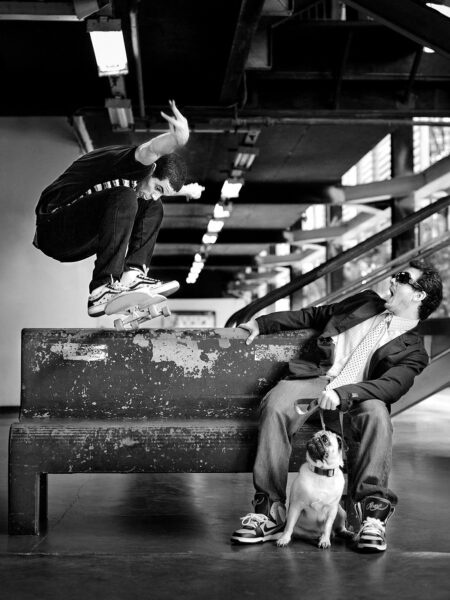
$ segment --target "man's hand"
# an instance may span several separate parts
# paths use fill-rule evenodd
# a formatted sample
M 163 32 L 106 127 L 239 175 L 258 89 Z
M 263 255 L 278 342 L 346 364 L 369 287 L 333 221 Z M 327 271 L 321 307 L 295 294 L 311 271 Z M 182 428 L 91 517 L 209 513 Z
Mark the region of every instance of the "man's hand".
M 251 344 L 254 339 L 259 335 L 259 327 L 257 322 L 254 318 L 252 320 L 245 323 L 240 324 L 238 327 L 242 328 L 249 332 L 249 337 L 245 340 L 247 345 Z
M 189 129 L 187 120 L 176 107 L 175 103 L 172 99 L 169 104 L 173 112 L 173 116 L 168 115 L 163 112 L 160 113 L 169 124 L 169 131 L 158 136 L 138 146 L 135 153 L 136 160 L 142 164 L 147 166 L 151 165 L 162 156 L 173 153 L 186 144 L 189 138 Z
M 340 403 L 340 399 L 337 393 L 333 390 L 325 390 L 319 395 L 318 402 L 318 406 L 324 410 L 336 410 Z
M 161 111 L 161 114 L 168 123 L 170 132 L 174 137 L 179 147 L 184 146 L 187 142 L 189 138 L 189 129 L 187 120 L 177 108 L 174 100 L 169 100 L 169 104 L 174 116 L 168 115 Z

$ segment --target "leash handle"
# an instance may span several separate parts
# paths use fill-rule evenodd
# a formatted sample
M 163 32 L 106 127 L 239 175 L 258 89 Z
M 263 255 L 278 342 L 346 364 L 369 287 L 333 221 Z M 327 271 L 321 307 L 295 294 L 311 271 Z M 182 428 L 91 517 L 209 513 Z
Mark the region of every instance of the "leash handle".
M 339 420 L 341 433 L 342 443 L 342 455 L 344 467 L 344 471 L 346 471 L 347 467 L 346 460 L 346 447 L 344 433 L 344 413 L 341 411 L 339 411 Z
M 319 414 L 321 422 L 321 426 L 323 430 L 326 430 L 326 427 L 323 415 L 323 409 L 320 408 L 319 410 Z

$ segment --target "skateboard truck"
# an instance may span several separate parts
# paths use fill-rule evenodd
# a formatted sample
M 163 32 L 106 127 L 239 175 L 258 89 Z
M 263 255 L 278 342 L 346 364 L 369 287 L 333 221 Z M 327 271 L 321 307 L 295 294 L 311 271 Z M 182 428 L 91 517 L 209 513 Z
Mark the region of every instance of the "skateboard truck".
M 144 290 L 129 292 L 125 292 L 114 297 L 105 307 L 105 315 L 123 314 L 125 316 L 114 320 L 114 326 L 116 330 L 123 331 L 128 329 L 137 330 L 145 322 L 161 316 L 165 317 L 171 314 L 165 296 L 158 294 L 153 295 Z

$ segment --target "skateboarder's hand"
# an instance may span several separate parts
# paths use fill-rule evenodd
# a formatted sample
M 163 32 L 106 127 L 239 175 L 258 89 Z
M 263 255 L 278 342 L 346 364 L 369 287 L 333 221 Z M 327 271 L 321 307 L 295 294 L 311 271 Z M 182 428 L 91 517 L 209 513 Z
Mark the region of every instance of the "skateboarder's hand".
M 254 339 L 259 335 L 259 327 L 257 322 L 254 318 L 253 320 L 240 324 L 239 327 L 249 332 L 249 337 L 245 340 L 247 345 L 251 344 Z
M 187 120 L 177 108 L 174 100 L 169 100 L 169 104 L 171 109 L 173 113 L 173 117 L 161 111 L 161 114 L 168 123 L 170 132 L 171 132 L 179 146 L 184 146 L 187 142 L 189 138 L 189 129 Z

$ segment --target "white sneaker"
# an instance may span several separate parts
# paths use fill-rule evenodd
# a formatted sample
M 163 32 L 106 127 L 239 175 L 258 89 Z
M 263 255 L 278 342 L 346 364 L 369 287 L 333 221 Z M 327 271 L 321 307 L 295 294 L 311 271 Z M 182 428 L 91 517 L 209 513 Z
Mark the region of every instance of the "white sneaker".
M 153 295 L 160 294 L 166 297 L 174 293 L 180 288 L 180 284 L 175 280 L 165 282 L 147 276 L 148 269 L 144 267 L 144 271 L 136 268 L 131 268 L 122 276 L 128 291 L 135 291 L 144 289 Z M 134 276 L 130 276 L 132 272 Z
M 129 291 L 129 288 L 123 284 L 117 281 L 108 283 L 101 286 L 92 291 L 88 298 L 88 312 L 89 316 L 96 317 L 101 316 L 105 314 L 105 306 L 112 298 L 122 293 Z
M 270 505 L 268 498 L 263 507 L 263 502 L 258 500 L 258 496 L 263 496 L 263 494 L 256 494 L 256 503 L 254 500 L 254 505 L 260 509 L 264 508 L 265 512 L 261 513 L 249 513 L 245 516 L 241 518 L 241 527 L 233 532 L 230 540 L 235 543 L 248 544 L 277 540 L 281 537 L 285 527 L 286 515 L 286 510 L 284 504 L 278 501 L 275 502 Z

